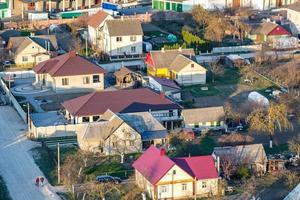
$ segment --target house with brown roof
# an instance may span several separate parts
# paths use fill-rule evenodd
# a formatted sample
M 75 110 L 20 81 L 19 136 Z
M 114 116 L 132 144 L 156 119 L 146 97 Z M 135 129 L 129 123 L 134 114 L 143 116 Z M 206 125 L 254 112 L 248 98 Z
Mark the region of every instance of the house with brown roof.
M 152 200 L 173 199 L 194 199 L 204 197 L 210 197 L 218 194 L 218 186 L 219 178 L 217 169 L 213 158 L 211 155 L 174 158 L 169 158 L 166 154 L 165 148 L 159 149 L 153 146 L 149 147 L 132 165 L 135 170 L 135 181 L 138 187 L 144 190 Z
M 223 106 L 219 106 L 215 107 L 196 108 L 188 109 L 183 109 L 181 113 L 185 129 L 186 128 L 190 128 L 198 130 L 206 129 L 210 129 L 217 130 L 226 129 L 225 118 L 225 114 Z
M 33 70 L 36 74 L 36 79 L 35 83 L 34 83 L 36 87 L 47 87 L 51 89 L 56 92 L 68 92 L 83 91 L 87 91 L 104 90 L 104 77 L 105 71 L 100 67 L 93 63 L 78 55 L 73 51 L 63 55 L 55 57 L 46 61 L 40 63 L 33 68 Z
M 149 112 L 160 122 L 167 128 L 170 129 L 181 126 L 181 121 L 180 114 L 181 106 L 178 104 L 173 102 L 169 99 L 163 95 L 155 92 L 148 88 L 141 88 L 137 89 L 126 89 L 122 90 L 110 91 L 95 92 L 73 99 L 63 102 L 62 106 L 63 106 L 66 112 L 65 116 L 70 122 L 74 124 L 91 122 L 96 121 L 104 114 L 107 109 L 109 109 L 115 113 L 128 113 Z
M 168 78 L 174 80 L 180 85 L 187 85 L 206 84 L 206 69 L 202 66 L 196 62 L 194 50 L 192 49 L 182 49 L 180 48 L 175 50 L 168 50 L 162 49 L 159 51 L 151 51 L 147 54 L 145 62 L 147 66 L 147 71 L 148 75 L 164 78 Z
M 8 51 L 9 49 L 10 55 L 18 66 L 34 66 L 34 65 L 49 59 L 55 52 L 58 48 L 57 40 L 55 35 L 40 35 L 38 36 L 34 36 L 26 37 L 28 36 L 20 37 L 10 37 L 8 41 L 7 47 Z
M 134 19 L 125 19 L 124 20 L 122 16 L 120 19 L 116 19 L 106 20 L 104 25 L 103 32 L 104 52 L 108 54 L 111 57 L 120 57 L 120 58 L 137 56 L 142 55 L 143 51 L 143 32 L 140 20 Z
M 114 72 L 114 75 L 116 79 L 116 86 L 120 88 L 137 87 L 141 85 L 142 83 L 142 75 L 135 72 L 126 67 L 122 66 L 118 71 Z
M 99 10 L 98 12 L 93 15 L 89 17 L 87 24 L 88 24 L 88 28 L 89 40 L 90 44 L 96 49 L 101 49 L 105 48 L 103 46 L 104 39 L 103 38 L 103 28 L 106 20 L 111 19 L 113 19 L 113 17 L 106 12 L 102 10 Z
M 250 40 L 251 39 L 257 43 L 269 42 L 273 42 L 273 39 L 278 39 L 284 37 L 289 37 L 291 34 L 283 27 L 279 25 L 274 22 L 268 21 L 263 21 L 260 23 L 250 24 L 251 29 L 248 36 Z

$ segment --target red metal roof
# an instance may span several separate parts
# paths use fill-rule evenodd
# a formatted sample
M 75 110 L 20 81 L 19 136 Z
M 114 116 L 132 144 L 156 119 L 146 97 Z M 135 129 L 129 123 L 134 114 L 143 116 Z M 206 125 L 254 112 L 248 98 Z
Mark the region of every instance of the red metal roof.
M 177 164 L 175 165 L 177 165 L 193 177 L 196 177 L 197 180 L 205 179 L 218 178 L 218 174 L 215 165 L 213 157 L 210 155 L 206 156 L 198 156 L 190 157 L 176 158 L 172 160 Z
M 200 156 L 179 158 L 171 159 L 164 155 L 162 157 L 160 150 L 153 146 L 152 146 L 146 150 L 143 155 L 139 158 L 133 163 L 133 167 L 145 177 L 150 183 L 154 184 L 158 182 L 174 165 L 176 165 L 186 172 L 191 176 L 197 179 L 197 180 L 206 179 L 218 178 L 218 174 L 215 166 L 213 158 L 211 155 L 207 156 Z
M 61 76 L 73 76 L 77 75 L 94 74 L 100 74 L 105 73 L 104 69 L 103 69 L 95 64 L 78 55 L 77 56 L 75 52 L 70 52 L 63 55 L 59 56 L 53 58 L 40 63 L 33 68 L 33 71 L 38 74 L 45 74 L 47 73 L 54 77 Z
M 276 28 L 271 31 L 268 35 L 290 35 L 290 33 L 281 26 L 279 24 Z
M 66 101 L 62 104 L 65 109 L 74 116 L 81 116 L 102 115 L 108 108 L 113 112 L 118 113 L 141 112 L 152 110 L 153 111 L 159 110 L 180 109 L 181 106 L 164 97 L 148 88 L 140 88 L 138 89 L 119 90 L 113 91 L 108 91 L 96 92 L 73 99 Z
M 138 171 L 152 184 L 154 184 L 158 182 L 175 164 L 171 159 L 166 156 L 161 154 L 160 150 L 158 149 L 152 145 L 144 152 L 145 153 L 133 163 L 133 167 Z

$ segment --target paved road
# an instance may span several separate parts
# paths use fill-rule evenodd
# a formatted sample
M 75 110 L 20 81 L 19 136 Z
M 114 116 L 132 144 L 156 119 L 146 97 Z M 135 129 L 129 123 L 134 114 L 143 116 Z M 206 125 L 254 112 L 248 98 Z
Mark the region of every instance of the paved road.
M 34 182 L 36 177 L 42 175 L 42 173 L 36 165 L 29 150 L 36 144 L 26 139 L 25 135 L 26 126 L 13 108 L 8 106 L 0 106 L 0 174 L 4 179 L 7 185 L 10 195 L 13 200 L 58 200 L 60 199 L 57 195 L 52 192 L 52 188 L 47 182 L 43 187 L 39 188 L 35 186 Z

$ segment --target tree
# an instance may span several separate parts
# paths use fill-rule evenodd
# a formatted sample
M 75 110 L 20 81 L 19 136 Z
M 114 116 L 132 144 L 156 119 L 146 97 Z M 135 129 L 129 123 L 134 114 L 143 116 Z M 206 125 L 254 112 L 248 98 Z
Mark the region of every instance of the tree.
M 248 135 L 237 134 L 233 133 L 235 134 L 226 135 L 222 135 L 218 140 L 218 142 L 222 144 L 223 145 L 243 145 L 251 142 L 255 139 L 254 138 Z
M 263 107 L 255 109 L 247 118 L 247 121 L 249 125 L 251 130 L 257 131 L 259 132 L 268 133 L 270 138 L 270 148 L 274 147 L 273 146 L 273 137 L 277 128 L 280 132 L 281 131 L 292 128 L 292 126 L 288 119 L 287 114 L 287 109 L 285 105 L 283 104 L 277 104 L 271 103 L 268 108 L 263 108 Z
M 236 169 L 236 164 L 234 160 L 235 155 L 234 155 L 230 153 L 231 154 L 227 154 L 220 157 L 220 166 L 222 169 L 222 171 L 224 174 L 225 179 L 230 180 L 231 176 L 235 173 Z
M 300 135 L 298 135 L 298 137 L 293 138 L 288 141 L 288 147 L 290 151 L 298 155 L 299 157 L 300 155 Z
M 296 174 L 298 173 L 293 171 L 287 170 L 285 170 L 282 175 L 283 175 L 284 182 L 285 186 L 286 186 L 290 189 L 294 188 L 299 182 L 300 181 L 298 175 Z

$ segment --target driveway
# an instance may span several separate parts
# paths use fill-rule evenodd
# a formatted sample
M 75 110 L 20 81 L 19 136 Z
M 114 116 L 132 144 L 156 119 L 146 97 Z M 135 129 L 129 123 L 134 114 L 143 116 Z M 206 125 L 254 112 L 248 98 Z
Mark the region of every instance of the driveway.
M 43 176 L 42 172 L 40 171 L 38 167 L 34 162 L 29 150 L 37 144 L 28 140 L 25 135 L 27 126 L 25 124 L 21 119 L 13 108 L 8 106 L 0 106 L 0 173 L 5 181 L 9 191 L 10 195 L 13 200 L 58 200 L 60 199 L 56 194 L 52 192 L 53 187 L 46 182 L 43 187 L 38 187 L 34 185 L 36 176 Z

